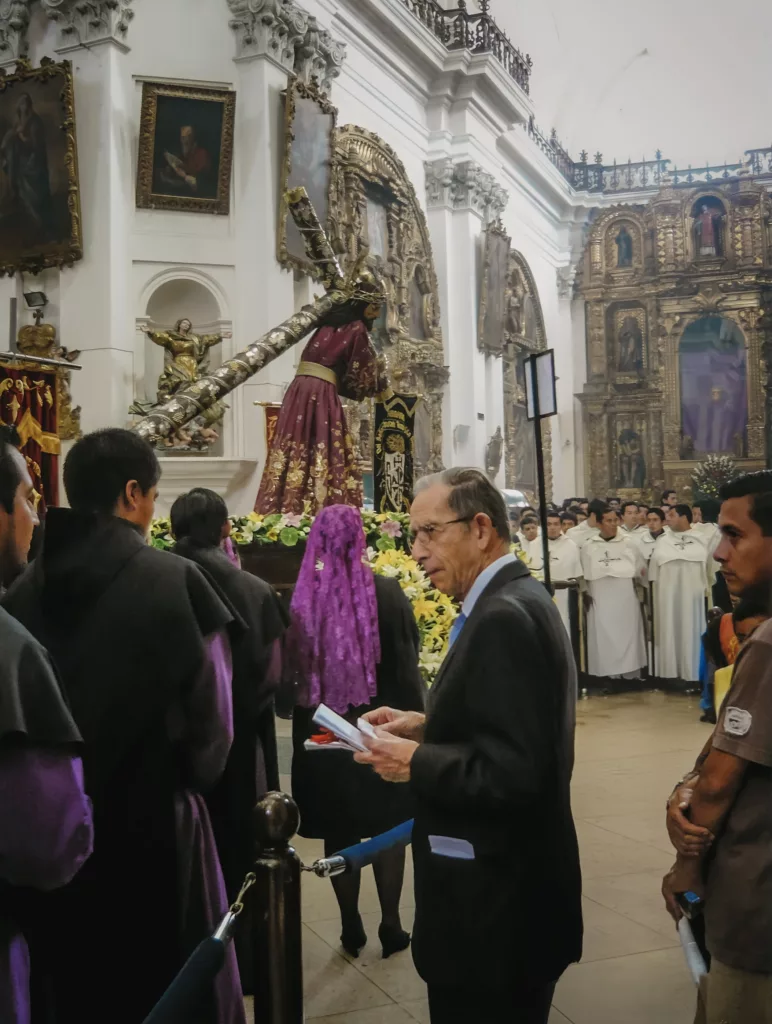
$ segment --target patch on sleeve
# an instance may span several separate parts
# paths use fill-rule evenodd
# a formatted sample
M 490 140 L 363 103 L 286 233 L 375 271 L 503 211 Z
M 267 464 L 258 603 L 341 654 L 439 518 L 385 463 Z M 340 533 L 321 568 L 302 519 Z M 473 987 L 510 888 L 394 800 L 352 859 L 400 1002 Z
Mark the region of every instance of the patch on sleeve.
M 740 737 L 746 735 L 750 730 L 752 723 L 752 716 L 748 711 L 735 707 L 729 707 L 726 711 L 724 719 L 724 730 L 729 735 Z

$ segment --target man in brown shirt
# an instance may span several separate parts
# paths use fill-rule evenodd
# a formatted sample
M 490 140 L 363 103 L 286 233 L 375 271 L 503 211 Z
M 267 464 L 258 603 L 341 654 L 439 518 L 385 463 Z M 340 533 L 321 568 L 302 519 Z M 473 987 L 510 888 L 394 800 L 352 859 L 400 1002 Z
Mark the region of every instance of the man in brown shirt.
M 679 856 L 663 883 L 663 894 L 673 918 L 681 917 L 675 895 L 690 890 L 706 899 L 705 921 L 707 945 L 713 959 L 705 993 L 706 1024 L 772 1024 L 772 621 L 759 626 L 742 651 L 735 666 L 734 679 L 715 731 L 699 758 L 693 772 L 676 788 L 668 806 L 668 830 Z M 714 556 L 720 562 L 731 593 L 736 594 L 772 583 L 772 471 L 741 476 L 723 488 L 720 521 L 722 541 Z

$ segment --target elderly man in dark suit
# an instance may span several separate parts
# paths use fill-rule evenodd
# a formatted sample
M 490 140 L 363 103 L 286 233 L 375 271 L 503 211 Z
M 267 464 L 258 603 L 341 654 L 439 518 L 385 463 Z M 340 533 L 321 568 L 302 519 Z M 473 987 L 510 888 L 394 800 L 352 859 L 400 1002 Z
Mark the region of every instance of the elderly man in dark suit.
M 456 597 L 463 610 L 451 634 L 451 649 L 430 694 L 426 716 L 381 707 L 367 716 L 379 733 L 368 753 L 356 756 L 388 780 L 410 784 L 416 807 L 413 841 L 416 900 L 413 952 L 417 970 L 428 985 L 432 1024 L 506 1024 L 546 1024 L 556 981 L 570 963 L 580 959 L 582 938 L 580 866 L 569 793 L 574 755 L 576 676 L 567 635 L 547 591 L 511 553 L 506 511 L 502 497 L 483 473 L 475 469 L 455 469 L 421 480 L 411 512 L 414 555 L 437 588 Z

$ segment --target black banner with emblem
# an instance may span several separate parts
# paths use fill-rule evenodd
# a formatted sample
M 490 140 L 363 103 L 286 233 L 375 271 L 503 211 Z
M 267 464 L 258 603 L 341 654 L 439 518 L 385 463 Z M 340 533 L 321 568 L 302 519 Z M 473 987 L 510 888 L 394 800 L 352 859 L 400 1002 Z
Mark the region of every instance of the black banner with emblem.
M 414 476 L 414 454 L 415 412 L 419 396 L 395 394 L 384 402 L 377 402 L 375 406 L 374 459 L 374 478 L 375 508 L 377 512 L 408 512 L 412 503 Z

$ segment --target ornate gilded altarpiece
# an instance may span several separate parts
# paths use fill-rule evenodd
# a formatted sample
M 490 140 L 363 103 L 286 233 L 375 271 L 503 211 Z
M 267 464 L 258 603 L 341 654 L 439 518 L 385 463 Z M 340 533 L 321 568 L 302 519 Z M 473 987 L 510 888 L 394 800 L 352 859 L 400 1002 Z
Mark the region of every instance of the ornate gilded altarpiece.
M 393 150 L 376 134 L 351 124 L 337 129 L 331 212 L 331 225 L 335 246 L 350 266 L 366 248 L 367 261 L 383 281 L 388 301 L 372 333 L 375 345 L 386 361 L 394 391 L 423 397 L 417 411 L 415 477 L 442 469 L 442 412 L 443 388 L 447 380 L 440 323 L 439 291 L 426 219 L 404 166 Z M 373 412 L 371 403 L 346 403 L 351 431 L 359 441 L 360 459 L 365 469 L 371 469 Z
M 772 418 L 772 258 L 769 219 L 772 207 L 766 188 L 750 179 L 683 187 L 666 183 L 647 205 L 622 205 L 603 212 L 593 224 L 578 277 L 577 294 L 585 300 L 587 382 L 581 395 L 586 443 L 586 491 L 593 495 L 615 495 L 637 499 L 656 499 L 665 487 L 673 487 L 686 498 L 691 497 L 693 468 L 711 452 L 731 454 L 743 471 L 765 467 L 772 452 L 768 439 Z
M 522 254 L 516 250 L 510 250 L 505 298 L 505 323 L 503 363 L 505 426 L 505 475 L 507 488 L 524 491 L 531 502 L 535 504 L 538 488 L 534 431 L 534 426 L 526 415 L 525 359 L 532 354 L 546 349 L 547 341 L 543 311 L 531 269 Z M 551 421 L 545 418 L 541 423 L 547 498 L 551 500 L 553 487 Z

